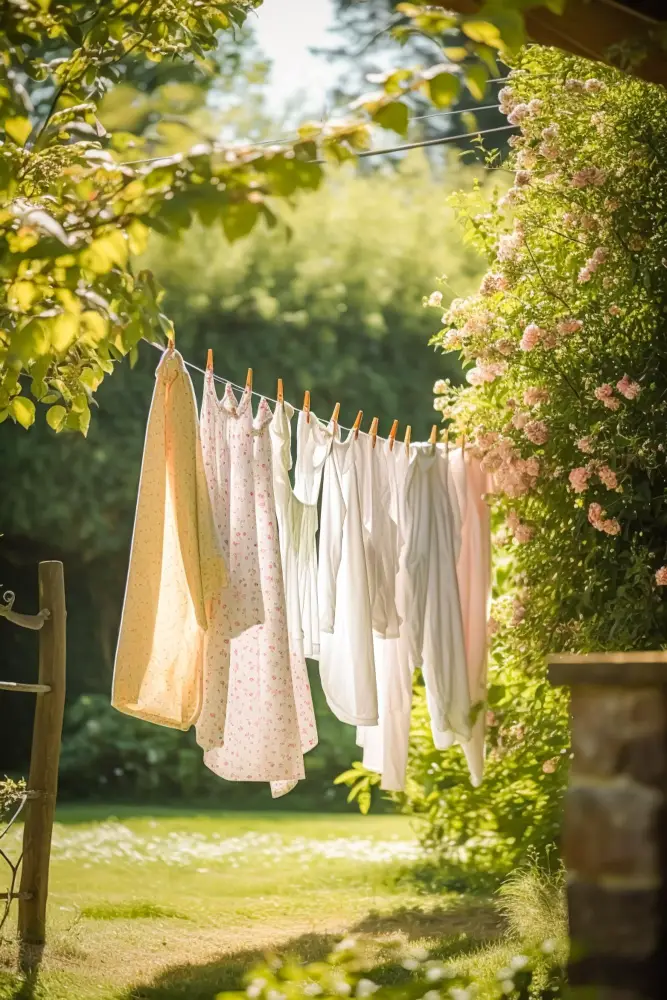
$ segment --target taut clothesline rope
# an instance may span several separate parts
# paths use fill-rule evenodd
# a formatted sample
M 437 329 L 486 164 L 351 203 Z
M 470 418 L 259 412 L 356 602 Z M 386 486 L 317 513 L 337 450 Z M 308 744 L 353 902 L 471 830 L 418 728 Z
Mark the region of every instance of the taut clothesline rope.
M 206 370 L 183 358 L 183 363 L 190 369 L 199 373 L 204 376 L 211 375 L 214 380 L 222 384 L 229 385 L 233 388 L 241 392 L 250 391 L 251 395 L 261 399 L 262 398 L 277 405 L 280 404 L 278 400 L 266 394 L 258 392 L 248 386 L 239 385 L 224 377 L 216 374 L 212 371 L 207 372 Z M 350 433 L 358 430 L 358 433 L 370 437 L 366 432 L 354 427 L 346 427 L 336 420 L 336 425 L 340 430 Z M 151 346 L 163 353 L 169 349 L 162 345 L 151 341 L 146 341 Z M 290 403 L 295 412 L 306 412 L 303 408 L 297 407 Z M 376 437 L 378 441 L 386 441 L 389 439 L 378 435 Z M 321 422 L 327 424 L 331 422 L 323 420 Z M 177 346 L 173 348 L 177 351 Z M 312 413 L 312 409 L 307 412 Z

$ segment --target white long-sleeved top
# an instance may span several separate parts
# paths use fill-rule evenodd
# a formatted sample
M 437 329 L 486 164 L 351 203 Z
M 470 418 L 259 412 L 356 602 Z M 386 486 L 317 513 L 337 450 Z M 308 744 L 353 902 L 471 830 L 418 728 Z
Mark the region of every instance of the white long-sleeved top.
M 186 730 L 198 719 L 201 705 L 204 641 L 210 623 L 211 605 L 220 599 L 227 581 L 226 566 L 214 524 L 204 471 L 194 390 L 181 355 L 175 351 L 166 351 L 157 367 L 155 387 L 147 425 L 127 583 L 114 669 L 112 703 L 119 711 L 165 726 Z

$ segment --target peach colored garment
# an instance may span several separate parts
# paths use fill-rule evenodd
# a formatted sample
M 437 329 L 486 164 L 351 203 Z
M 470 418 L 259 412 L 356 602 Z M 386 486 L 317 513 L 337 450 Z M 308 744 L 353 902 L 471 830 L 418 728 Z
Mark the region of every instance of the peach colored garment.
M 490 513 L 483 496 L 491 491 L 490 477 L 482 471 L 479 460 L 458 450 L 451 455 L 450 463 L 461 514 L 461 541 L 457 564 L 457 574 L 463 624 L 472 712 L 475 719 L 470 740 L 462 743 L 473 785 L 478 786 L 483 779 L 484 761 L 485 719 L 484 705 L 486 700 L 488 643 L 487 630 L 491 590 L 491 556 Z M 455 740 L 454 734 L 434 731 L 435 745 L 440 749 L 447 749 Z
M 146 434 L 128 576 L 114 670 L 112 705 L 122 712 L 168 727 L 186 730 L 198 719 L 201 703 L 203 646 L 209 622 L 208 609 L 226 584 L 226 568 L 215 529 L 203 467 L 196 404 L 192 384 L 180 353 L 168 350 L 159 362 Z

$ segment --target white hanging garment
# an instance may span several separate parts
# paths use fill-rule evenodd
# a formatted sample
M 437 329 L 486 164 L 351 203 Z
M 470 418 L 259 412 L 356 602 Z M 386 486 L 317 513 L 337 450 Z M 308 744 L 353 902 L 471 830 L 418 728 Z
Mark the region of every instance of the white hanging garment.
M 471 706 L 463 625 L 456 568 L 460 542 L 460 516 L 455 489 L 451 481 L 447 450 L 445 445 L 416 444 L 412 446 L 406 486 L 406 540 L 404 552 L 405 584 L 405 609 L 411 666 L 421 666 L 433 732 L 452 732 L 458 740 L 467 741 L 471 735 Z
M 238 404 L 231 386 L 227 385 L 222 401 L 217 398 L 213 373 L 208 371 L 205 378 L 201 415 L 201 433 L 205 472 L 217 529 L 228 568 L 228 588 L 213 607 L 211 627 L 207 639 L 204 666 L 202 711 L 197 725 L 197 740 L 204 750 L 212 750 L 224 744 L 230 665 L 229 640 L 265 620 L 258 545 L 254 479 L 252 394 L 247 388 Z
M 301 503 L 311 506 L 316 512 L 319 498 L 325 461 L 328 454 L 334 428 L 330 429 L 321 424 L 313 412 L 307 413 L 300 410 L 297 423 L 297 446 L 294 481 L 294 495 Z M 316 549 L 311 564 L 315 570 L 307 574 L 300 589 L 301 623 L 303 633 L 304 653 L 306 657 L 318 659 L 320 650 L 320 635 L 317 586 L 317 556 Z M 315 514 L 315 531 L 317 528 L 317 514 Z
M 228 687 L 223 743 L 204 752 L 204 763 L 220 777 L 234 781 L 266 781 L 277 784 L 271 790 L 280 795 L 305 775 L 291 668 L 285 601 L 272 475 L 271 442 L 268 427 L 272 414 L 266 400 L 262 398 L 253 427 L 252 481 L 239 480 L 237 486 L 243 485 L 241 505 L 255 511 L 259 574 L 265 622 L 253 626 L 231 640 L 216 635 L 216 653 L 221 659 L 217 672 L 224 675 L 227 657 Z M 247 420 L 246 413 L 250 407 L 251 394 L 247 389 L 238 407 L 232 390 L 228 385 L 223 406 L 217 410 L 238 420 Z M 225 435 L 215 436 L 221 444 L 218 467 L 234 466 L 234 454 L 226 456 Z M 237 532 L 232 524 L 230 538 Z
M 486 698 L 488 646 L 487 630 L 491 593 L 491 540 L 489 508 L 484 498 L 491 490 L 490 477 L 482 469 L 478 460 L 459 449 L 452 454 L 450 460 L 452 475 L 462 514 L 461 545 L 457 563 L 457 575 L 462 614 L 473 721 L 471 738 L 463 746 L 473 785 L 481 784 L 484 769 L 485 715 L 484 707 Z M 448 747 L 457 739 L 453 733 L 435 730 L 433 734 L 436 747 L 443 750 Z
M 318 591 L 320 622 L 320 674 L 323 690 L 330 708 L 339 720 L 354 726 L 374 726 L 379 723 L 372 626 L 372 602 L 366 556 L 359 466 L 362 443 L 352 430 L 344 442 L 334 438 L 324 469 L 318 572 Z
M 303 753 L 309 752 L 317 743 L 316 721 L 304 652 L 303 608 L 310 607 L 310 592 L 317 587 L 317 562 L 316 535 L 318 523 L 317 505 L 303 503 L 294 495 L 289 476 L 291 465 L 291 420 L 294 410 L 289 403 L 277 402 L 270 426 L 270 431 L 273 454 L 273 479 L 279 534 L 282 569 L 284 582 L 292 677 Z
M 147 425 L 129 568 L 113 677 L 112 705 L 124 713 L 161 725 L 188 730 L 200 713 L 204 643 L 212 602 L 219 600 L 226 582 L 225 562 L 216 533 L 204 472 L 195 399 L 192 384 L 181 355 L 173 350 L 165 352 L 157 368 L 155 387 Z
M 388 510 L 394 530 L 387 535 L 386 557 L 390 557 L 393 566 L 394 594 L 400 624 L 397 637 L 374 637 L 374 647 L 378 694 L 379 724 L 375 727 L 360 727 L 357 731 L 357 742 L 363 749 L 363 763 L 366 768 L 382 775 L 381 788 L 388 791 L 402 791 L 405 786 L 408 754 L 412 700 L 412 670 L 410 662 L 404 602 L 405 577 L 401 567 L 401 554 L 404 542 L 404 497 L 409 458 L 407 449 L 400 444 L 391 449 L 388 442 L 378 442 L 376 451 L 383 450 L 388 474 L 389 488 Z
M 361 434 L 358 443 L 358 463 L 363 515 L 364 538 L 371 602 L 372 623 L 374 634 L 384 638 L 397 638 L 399 634 L 399 617 L 396 606 L 396 592 L 398 525 L 392 514 L 392 502 L 389 465 L 389 441 L 381 441 L 373 446 L 373 437 Z

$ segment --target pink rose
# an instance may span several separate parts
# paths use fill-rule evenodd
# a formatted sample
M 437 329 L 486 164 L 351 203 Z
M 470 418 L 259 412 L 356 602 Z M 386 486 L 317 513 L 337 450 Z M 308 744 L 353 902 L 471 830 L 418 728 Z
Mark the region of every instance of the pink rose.
M 619 534 L 621 530 L 620 523 L 614 518 L 604 520 L 602 526 L 605 533 L 615 536 Z
M 557 332 L 564 337 L 580 331 L 583 327 L 583 323 L 581 320 L 569 318 L 561 321 L 557 325 Z
M 597 474 L 602 483 L 609 489 L 613 490 L 617 488 L 618 482 L 616 474 L 608 465 L 602 465 L 597 470 Z
M 594 396 L 608 408 L 612 410 L 617 410 L 620 405 L 620 401 L 613 396 L 613 388 L 610 384 L 605 383 L 595 389 Z
M 577 448 L 581 451 L 586 454 L 593 454 L 593 442 L 592 438 L 588 437 L 583 437 L 576 442 Z
M 663 566 L 658 569 L 655 574 L 655 581 L 658 586 L 667 586 L 667 566 Z
M 569 474 L 569 481 L 572 488 L 576 493 L 584 493 L 588 487 L 590 475 L 589 471 L 584 467 L 576 467 Z
M 635 399 L 641 391 L 641 387 L 638 383 L 633 381 L 625 374 L 617 383 L 616 387 L 620 394 L 630 400 Z
M 549 438 L 549 432 L 546 424 L 542 421 L 533 420 L 527 423 L 523 429 L 524 433 L 528 440 L 537 445 L 542 445 L 546 443 Z
M 539 405 L 543 403 L 548 403 L 550 398 L 548 390 L 538 387 L 530 387 L 525 390 L 523 397 L 524 404 L 530 406 Z
M 544 332 L 537 324 L 531 323 L 526 326 L 520 344 L 521 350 L 528 352 L 533 350 L 538 344 L 543 336 Z

